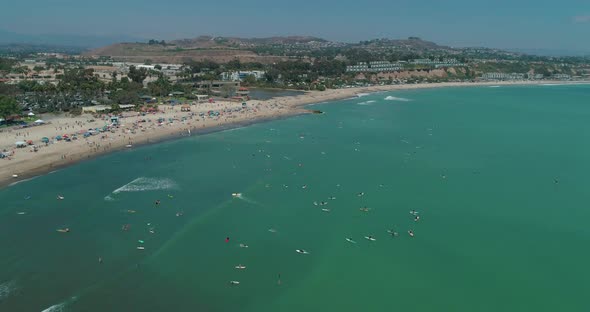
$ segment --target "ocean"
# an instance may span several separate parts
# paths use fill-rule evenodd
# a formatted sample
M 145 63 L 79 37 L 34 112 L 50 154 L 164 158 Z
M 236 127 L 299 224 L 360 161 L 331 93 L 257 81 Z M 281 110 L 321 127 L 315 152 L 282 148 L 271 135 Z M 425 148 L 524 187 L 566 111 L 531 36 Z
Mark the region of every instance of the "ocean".
M 590 306 L 584 295 L 590 290 L 589 210 L 590 138 L 590 85 L 543 85 L 412 90 L 373 94 L 312 107 L 323 112 L 149 145 L 106 155 L 0 190 L 0 311 L 491 311 L 588 311 Z

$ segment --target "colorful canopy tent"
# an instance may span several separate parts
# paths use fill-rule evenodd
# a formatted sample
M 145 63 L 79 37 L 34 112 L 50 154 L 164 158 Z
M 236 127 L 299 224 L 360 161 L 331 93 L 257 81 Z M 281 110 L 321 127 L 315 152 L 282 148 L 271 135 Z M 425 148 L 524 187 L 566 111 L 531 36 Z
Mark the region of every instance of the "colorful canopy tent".
M 16 142 L 15 143 L 16 147 L 24 147 L 28 144 L 26 142 L 22 141 L 18 141 Z
M 49 143 L 49 138 L 45 137 L 44 136 L 41 140 L 41 142 L 45 143 Z

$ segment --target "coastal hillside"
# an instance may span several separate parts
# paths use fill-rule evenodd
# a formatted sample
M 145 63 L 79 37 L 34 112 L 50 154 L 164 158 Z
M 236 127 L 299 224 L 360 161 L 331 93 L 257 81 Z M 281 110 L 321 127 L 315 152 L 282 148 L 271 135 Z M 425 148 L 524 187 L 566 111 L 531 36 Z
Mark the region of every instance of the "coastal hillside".
M 426 53 L 430 51 L 455 51 L 454 49 L 415 37 L 411 37 L 407 39 L 377 39 L 355 43 L 345 43 L 330 41 L 320 38 L 308 36 L 296 36 L 257 38 L 199 36 L 195 38 L 168 41 L 151 40 L 146 43 L 118 43 L 95 49 L 83 54 L 87 56 L 101 56 L 110 57 L 115 60 L 143 62 L 147 59 L 157 62 L 175 63 L 191 60 L 195 61 L 210 60 L 221 64 L 234 59 L 238 59 L 243 62 L 257 62 L 265 64 L 269 64 L 279 61 L 310 56 L 326 56 L 324 52 L 337 50 L 342 52 L 362 50 L 367 51 L 400 51 L 418 54 Z
M 262 57 L 252 51 L 206 42 L 199 40 L 181 40 L 173 43 L 166 44 L 128 43 L 119 43 L 96 49 L 83 53 L 86 56 L 106 56 L 118 61 L 143 62 L 148 59 L 155 62 L 168 63 L 182 63 L 188 61 L 198 61 L 209 60 L 220 63 L 224 63 L 234 59 L 238 59 L 243 62 L 258 62 L 266 64 L 284 59 L 280 57 L 268 56 Z

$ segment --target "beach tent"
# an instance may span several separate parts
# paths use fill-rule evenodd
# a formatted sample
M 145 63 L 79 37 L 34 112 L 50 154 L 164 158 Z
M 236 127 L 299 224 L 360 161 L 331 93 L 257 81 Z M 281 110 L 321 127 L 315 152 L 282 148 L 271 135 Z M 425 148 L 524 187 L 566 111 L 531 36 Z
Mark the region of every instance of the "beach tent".
M 34 122 L 38 124 L 42 124 L 45 122 L 43 120 L 39 119 Z
M 41 140 L 41 142 L 46 143 L 50 142 L 49 141 L 49 138 L 45 137 L 44 136 Z
M 62 136 L 59 135 L 54 138 L 59 141 L 62 140 Z
M 26 142 L 22 141 L 18 141 L 16 142 L 15 143 L 16 147 L 24 147 L 28 144 Z

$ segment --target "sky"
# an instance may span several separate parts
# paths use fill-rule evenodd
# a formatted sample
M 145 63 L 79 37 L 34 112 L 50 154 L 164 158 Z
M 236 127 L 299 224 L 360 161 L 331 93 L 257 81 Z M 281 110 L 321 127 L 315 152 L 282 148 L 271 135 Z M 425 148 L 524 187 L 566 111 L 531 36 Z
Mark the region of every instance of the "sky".
M 16 1 L 3 2 L 0 11 L 0 30 L 26 34 L 62 34 L 114 36 L 127 35 L 148 39 L 152 38 L 165 40 L 195 37 L 201 35 L 253 37 L 284 35 L 309 35 L 337 41 L 352 42 L 376 38 L 403 38 L 414 36 L 452 46 L 482 46 L 499 48 L 542 49 L 552 49 L 590 52 L 590 0 L 358 0 L 319 0 L 313 1 L 251 0 L 247 1 L 227 0 L 107 0 L 95 1 L 73 0 L 38 0 Z

